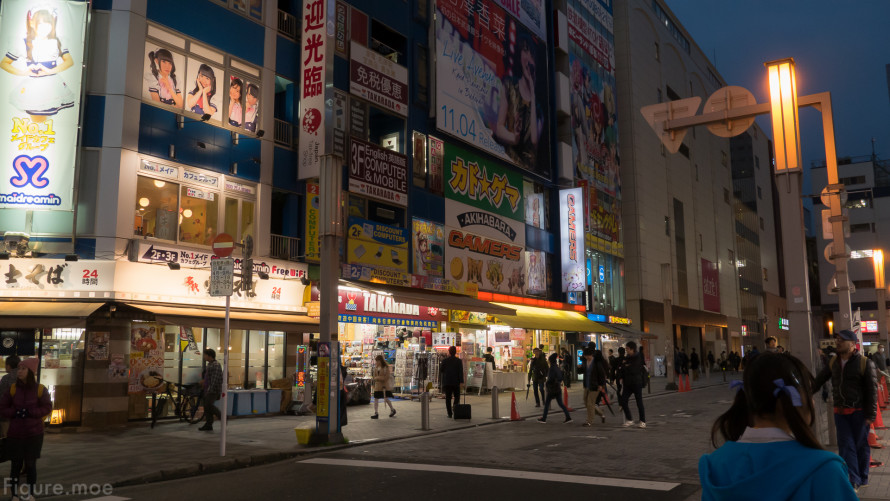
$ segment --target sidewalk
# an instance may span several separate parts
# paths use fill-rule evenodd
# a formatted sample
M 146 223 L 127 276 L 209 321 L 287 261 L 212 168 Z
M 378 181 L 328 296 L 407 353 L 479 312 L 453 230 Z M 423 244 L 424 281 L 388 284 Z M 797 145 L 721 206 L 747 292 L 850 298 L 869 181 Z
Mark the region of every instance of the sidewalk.
M 430 431 L 421 431 L 421 404 L 417 401 L 398 400 L 393 402 L 398 414 L 392 419 L 381 407 L 379 420 L 372 420 L 373 405 L 348 406 L 348 425 L 342 429 L 349 444 L 323 447 L 298 446 L 293 428 L 301 426 L 314 427 L 315 417 L 274 415 L 229 419 L 227 429 L 227 448 L 225 457 L 219 457 L 220 423 L 216 422 L 214 432 L 198 432 L 198 426 L 177 422 L 159 422 L 153 430 L 145 423 L 135 423 L 115 430 L 75 432 L 47 432 L 42 457 L 38 463 L 39 481 L 63 484 L 84 483 L 127 485 L 173 479 L 277 461 L 296 456 L 364 444 L 439 433 L 502 422 L 510 419 L 511 391 L 499 395 L 499 419 L 492 419 L 492 395 L 467 395 L 466 402 L 472 405 L 473 419 L 456 421 L 446 418 L 444 399 L 433 399 L 430 405 Z M 544 409 L 535 407 L 533 393 L 526 399 L 525 392 L 516 392 L 517 409 L 523 419 L 538 418 Z M 569 405 L 575 409 L 574 418 L 579 422 L 583 419 L 582 386 L 578 381 L 569 390 Z M 652 378 L 652 394 L 644 392 L 644 397 L 657 397 L 677 393 L 664 391 L 665 378 Z M 606 411 L 607 421 L 618 422 L 622 420 L 617 402 L 613 402 L 614 417 Z M 720 378 L 713 376 L 711 385 L 723 384 Z M 694 388 L 707 384 L 701 379 Z

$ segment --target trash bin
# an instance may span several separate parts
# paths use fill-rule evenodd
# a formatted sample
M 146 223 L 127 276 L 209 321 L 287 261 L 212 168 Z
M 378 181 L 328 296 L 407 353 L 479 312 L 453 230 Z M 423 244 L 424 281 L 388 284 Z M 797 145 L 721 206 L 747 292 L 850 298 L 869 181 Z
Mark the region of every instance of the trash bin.
M 265 414 L 267 411 L 267 391 L 260 389 L 255 389 L 249 391 L 251 402 L 251 412 L 254 414 Z
M 282 394 L 282 390 L 278 389 L 271 389 L 267 390 L 266 397 L 266 411 L 274 413 L 280 412 L 281 408 Z
M 226 415 L 229 416 L 233 415 L 234 405 L 234 401 L 235 399 L 231 389 L 229 392 L 227 404 L 227 411 Z M 215 407 L 222 412 L 222 397 L 213 403 Z

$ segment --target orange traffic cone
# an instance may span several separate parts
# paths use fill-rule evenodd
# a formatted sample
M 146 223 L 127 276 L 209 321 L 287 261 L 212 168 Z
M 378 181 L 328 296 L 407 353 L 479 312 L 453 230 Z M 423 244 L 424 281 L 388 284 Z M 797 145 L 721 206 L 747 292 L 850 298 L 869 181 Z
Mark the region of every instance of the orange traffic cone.
M 564 404 L 569 412 L 573 412 L 574 410 L 573 408 L 569 406 L 568 399 L 568 394 L 567 387 L 563 386 L 564 391 L 563 400 L 564 400 Z
M 887 378 L 882 376 L 882 384 L 884 388 L 885 392 L 885 394 L 890 394 L 890 389 L 888 389 L 887 380 Z
M 884 424 L 882 416 L 882 412 L 879 408 L 876 414 L 876 418 L 874 423 L 874 427 L 876 430 L 879 429 L 884 430 L 882 429 L 887 429 L 887 428 Z
M 516 404 L 515 392 L 512 392 L 511 413 L 511 421 L 517 421 L 521 420 L 521 418 L 518 412 Z
M 868 439 L 868 443 L 871 448 L 877 449 L 881 449 L 884 447 L 878 441 L 879 437 L 878 437 L 873 424 L 871 424 L 869 430 Z
M 682 374 L 678 374 L 677 377 L 678 392 L 683 392 L 684 390 Z
M 691 385 L 688 374 L 685 375 L 686 381 L 686 390 L 684 391 L 691 391 Z
M 887 399 L 886 394 L 884 388 L 882 384 L 878 384 L 877 387 L 878 402 L 879 408 L 887 408 Z

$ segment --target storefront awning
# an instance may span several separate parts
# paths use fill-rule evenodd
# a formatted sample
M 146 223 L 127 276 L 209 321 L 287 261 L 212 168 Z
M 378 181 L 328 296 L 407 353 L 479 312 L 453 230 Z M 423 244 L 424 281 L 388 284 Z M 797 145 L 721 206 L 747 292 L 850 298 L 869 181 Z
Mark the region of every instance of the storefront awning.
M 509 315 L 496 315 L 497 319 L 508 326 L 516 328 L 537 329 L 571 332 L 605 333 L 610 332 L 607 328 L 596 322 L 590 320 L 583 314 L 571 311 L 550 309 L 510 304 L 491 303 L 497 305 L 515 309 L 515 314 Z
M 319 320 L 302 314 L 262 312 L 256 311 L 230 310 L 230 329 L 298 332 L 318 332 L 319 326 Z M 185 307 L 140 303 L 125 303 L 131 306 L 153 313 L 156 321 L 166 324 L 190 327 L 224 328 L 225 318 L 225 310 L 213 308 Z
M 515 313 L 514 305 L 492 303 L 464 295 L 440 291 L 402 287 L 379 283 L 369 283 L 344 280 L 340 280 L 342 285 L 372 292 L 384 292 L 392 295 L 394 299 L 399 302 L 421 306 L 436 307 L 442 309 L 453 309 L 499 315 L 511 315 Z
M 103 302 L 19 301 L 0 301 L 0 328 L 81 328 L 85 327 L 86 318 L 103 305 Z
M 637 337 L 641 339 L 657 339 L 658 336 L 640 331 L 631 327 L 623 325 L 610 324 L 606 327 L 616 334 L 621 335 L 633 337 Z

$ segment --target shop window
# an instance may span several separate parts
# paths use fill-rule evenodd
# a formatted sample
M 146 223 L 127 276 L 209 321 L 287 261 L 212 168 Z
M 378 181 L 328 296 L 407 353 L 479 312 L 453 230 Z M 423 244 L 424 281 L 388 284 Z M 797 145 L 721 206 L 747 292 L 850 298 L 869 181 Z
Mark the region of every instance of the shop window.
M 293 82 L 280 76 L 275 76 L 274 118 L 293 123 L 298 104 L 298 96 Z
M 54 409 L 62 411 L 64 422 L 80 422 L 83 380 L 84 347 L 86 343 L 86 334 L 84 329 L 45 329 L 42 334 L 40 381 L 49 391 L 54 404 Z M 16 341 L 16 353 L 24 359 L 28 355 L 34 355 L 37 342 L 34 335 L 35 331 L 31 330 L 28 332 L 20 331 L 20 337 Z M 4 331 L 4 342 L 7 331 Z
M 210 246 L 218 231 L 217 221 L 219 197 L 218 193 L 197 188 L 182 186 L 181 191 L 179 221 L 180 225 L 179 234 L 179 242 Z
M 186 384 L 198 383 L 202 380 L 204 339 L 204 328 L 193 328 L 181 327 L 180 329 L 186 333 L 186 335 L 191 334 L 195 342 L 195 346 L 188 348 L 182 352 L 182 368 L 181 383 Z
M 249 331 L 247 349 L 247 358 L 248 362 L 247 371 L 247 380 L 244 388 L 265 388 L 265 365 L 267 334 L 265 331 Z
M 174 241 L 176 240 L 177 216 L 179 185 L 175 183 L 138 176 L 137 181 L 137 189 L 134 228 L 134 235 L 145 236 Z
M 267 340 L 268 380 L 271 381 L 285 377 L 285 336 L 284 332 L 269 332 Z
M 255 211 L 255 202 L 231 197 L 227 197 L 224 206 L 224 232 L 232 236 L 235 241 L 243 241 L 246 236 L 250 236 L 256 238 L 254 225 Z
M 247 338 L 246 331 L 234 329 L 230 331 L 228 370 L 228 388 L 243 388 L 245 381 L 245 343 Z M 206 328 L 207 336 L 207 347 L 215 350 L 217 356 L 216 360 L 222 364 L 224 355 L 223 348 L 223 333 L 221 329 L 215 328 Z

